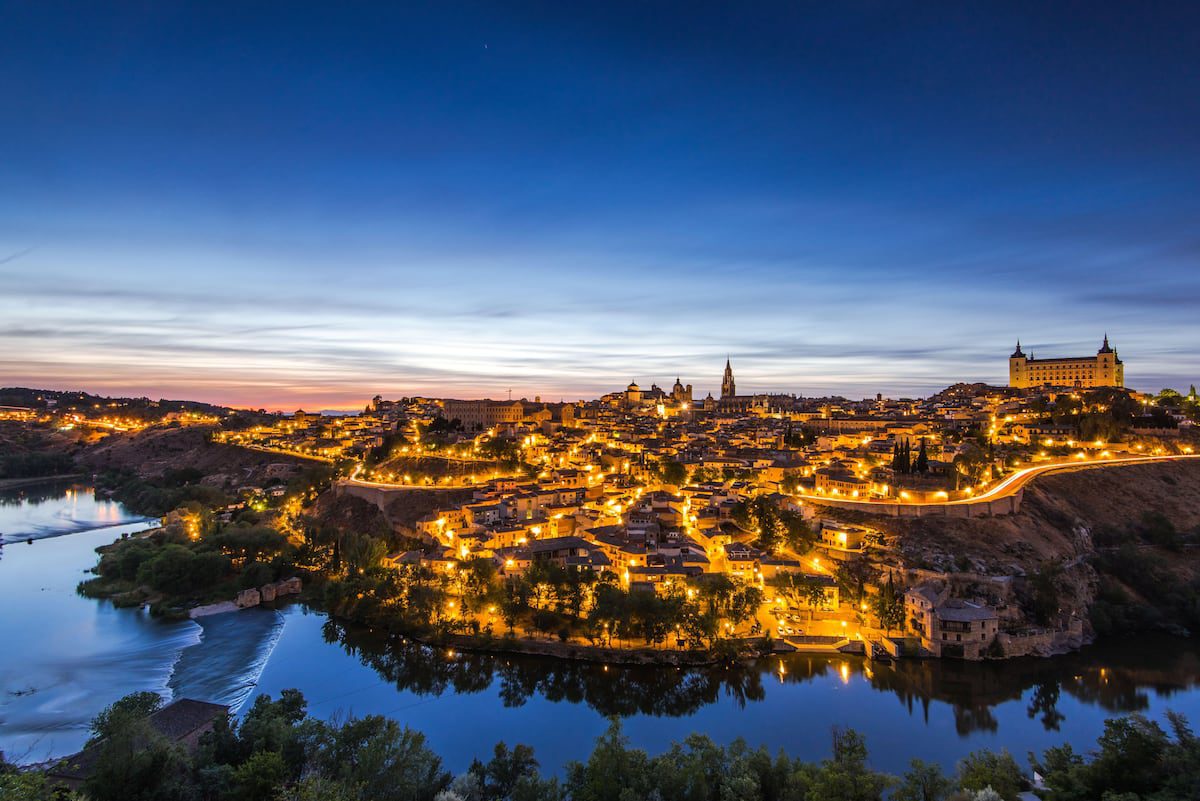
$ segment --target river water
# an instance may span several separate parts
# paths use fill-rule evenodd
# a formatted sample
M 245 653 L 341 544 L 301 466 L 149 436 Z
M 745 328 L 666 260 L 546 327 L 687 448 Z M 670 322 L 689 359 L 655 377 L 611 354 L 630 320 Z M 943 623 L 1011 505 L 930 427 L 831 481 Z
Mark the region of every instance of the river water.
M 1026 659 L 987 664 L 910 660 L 891 666 L 872 665 L 858 658 L 799 656 L 764 660 L 753 668 L 730 670 L 639 669 L 438 651 L 344 626 L 298 604 L 219 615 L 194 622 L 162 623 L 144 613 L 78 597 L 73 588 L 95 562 L 94 548 L 147 525 L 114 504 L 96 504 L 87 488 L 56 486 L 0 497 L 0 529 L 8 538 L 0 564 L 0 661 L 0 750 L 24 762 L 72 752 L 86 739 L 88 720 L 107 704 L 136 689 L 243 706 L 256 694 L 298 687 L 309 700 L 310 712 L 324 718 L 383 713 L 423 732 L 451 770 L 462 771 L 474 757 L 486 758 L 498 740 L 532 744 L 544 770 L 558 772 L 568 760 L 585 758 L 611 716 L 620 716 L 632 743 L 654 753 L 696 731 L 726 743 L 737 737 L 814 760 L 828 756 L 831 728 L 846 725 L 865 733 L 875 768 L 901 773 L 913 756 L 952 765 L 971 749 L 1007 748 L 1018 757 L 1067 741 L 1086 750 L 1101 732 L 1104 718 L 1138 711 L 1160 720 L 1173 709 L 1200 723 L 1200 647 L 1185 641 L 1149 637 L 1050 660 Z M 23 536 L 64 533 L 25 544 Z

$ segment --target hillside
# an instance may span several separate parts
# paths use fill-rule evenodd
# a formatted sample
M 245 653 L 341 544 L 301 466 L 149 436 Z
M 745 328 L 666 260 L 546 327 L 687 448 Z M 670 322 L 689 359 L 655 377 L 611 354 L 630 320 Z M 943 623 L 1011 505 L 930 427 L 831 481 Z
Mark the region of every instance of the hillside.
M 1193 531 L 1200 525 L 1200 462 L 1150 464 L 1053 474 L 1036 479 L 1026 489 L 1019 514 L 975 519 L 936 518 L 872 520 L 874 525 L 899 536 L 901 550 L 911 566 L 947 569 L 964 557 L 974 562 L 977 572 L 1001 574 L 1035 570 L 1042 561 L 1075 557 L 1092 550 L 1091 533 L 1106 528 L 1122 529 L 1141 524 L 1148 511 L 1162 514 L 1181 532 Z
M 195 469 L 204 475 L 203 483 L 213 486 L 234 486 L 248 484 L 267 484 L 275 478 L 285 482 L 313 463 L 296 457 L 265 453 L 208 441 L 214 426 L 189 426 L 179 428 L 155 428 L 132 434 L 115 434 L 80 455 L 79 461 L 93 471 L 116 470 L 136 472 L 143 479 L 157 479 L 169 470 Z
M 1026 488 L 1019 514 L 975 519 L 935 518 L 897 519 L 842 513 L 887 532 L 893 549 L 882 560 L 885 566 L 907 571 L 915 581 L 930 575 L 926 571 L 944 573 L 955 586 L 1002 604 L 1012 602 L 1015 621 L 1054 629 L 1065 628 L 1070 620 L 1083 621 L 1084 637 L 1154 629 L 1183 633 L 1200 630 L 1200 464 L 1175 462 L 1076 471 L 1040 477 Z
M 414 535 L 416 522 L 426 515 L 447 507 L 470 501 L 474 490 L 461 488 L 450 489 L 416 488 L 390 492 L 359 488 L 350 488 L 339 491 L 327 491 L 320 496 L 313 511 L 314 516 L 319 520 L 344 526 L 353 522 L 374 525 L 376 521 L 383 520 L 389 528 L 402 535 Z M 374 500 L 378 498 L 382 499 L 382 510 Z

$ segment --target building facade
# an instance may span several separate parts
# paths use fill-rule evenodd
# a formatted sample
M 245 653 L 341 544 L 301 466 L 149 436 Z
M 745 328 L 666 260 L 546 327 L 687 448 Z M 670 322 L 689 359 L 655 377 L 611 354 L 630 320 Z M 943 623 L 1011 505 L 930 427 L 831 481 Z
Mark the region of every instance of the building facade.
M 919 637 L 921 648 L 935 656 L 978 660 L 983 659 L 999 632 L 999 615 L 987 605 L 949 597 L 949 589 L 939 589 L 924 583 L 905 592 L 905 614 L 907 626 Z
M 693 399 L 693 390 L 691 384 L 684 386 L 678 376 L 671 392 L 671 399 L 676 405 L 690 404 Z
M 487 400 L 471 400 L 467 401 L 447 400 L 444 404 L 444 415 L 447 420 L 459 420 L 465 429 L 469 431 L 484 429 L 499 425 L 520 423 L 524 415 L 524 406 L 520 401 L 510 402 Z
M 1009 361 L 1009 385 L 1016 388 L 1034 388 L 1048 386 L 1078 388 L 1124 387 L 1123 364 L 1105 335 L 1102 346 L 1094 357 L 1038 359 L 1026 355 L 1022 350 L 1019 342 Z

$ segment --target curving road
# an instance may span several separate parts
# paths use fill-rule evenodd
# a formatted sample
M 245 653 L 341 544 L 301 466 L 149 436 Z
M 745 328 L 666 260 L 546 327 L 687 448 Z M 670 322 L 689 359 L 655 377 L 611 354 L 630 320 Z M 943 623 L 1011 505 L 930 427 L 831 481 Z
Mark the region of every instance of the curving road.
M 370 488 L 388 490 L 442 490 L 453 489 L 478 488 L 481 484 L 443 483 L 424 484 L 420 483 L 405 484 L 401 483 L 372 481 L 358 477 L 364 468 L 363 464 L 359 463 L 349 477 L 341 480 L 345 483 Z
M 960 499 L 948 500 L 923 500 L 910 502 L 892 499 L 854 499 L 843 496 L 814 495 L 804 494 L 801 498 L 817 501 L 835 501 L 839 504 L 851 504 L 869 506 L 912 504 L 922 506 L 945 506 L 973 504 L 1012 496 L 1024 488 L 1027 483 L 1040 475 L 1058 470 L 1064 470 L 1111 467 L 1149 462 L 1176 461 L 1200 459 L 1200 455 L 1160 455 L 1155 456 L 1109 457 L 1034 465 L 1016 471 L 982 493 Z

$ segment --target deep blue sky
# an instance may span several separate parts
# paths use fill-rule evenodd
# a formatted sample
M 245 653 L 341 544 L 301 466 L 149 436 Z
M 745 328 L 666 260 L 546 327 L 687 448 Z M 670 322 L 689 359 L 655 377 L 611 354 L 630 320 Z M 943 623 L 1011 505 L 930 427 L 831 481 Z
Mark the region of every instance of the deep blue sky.
M 355 406 L 375 393 L 580 398 L 638 381 L 691 381 L 701 393 L 717 389 L 726 353 L 732 356 L 741 391 L 922 394 L 962 379 L 1003 383 L 1014 339 L 1039 356 L 1092 354 L 1106 329 L 1126 362 L 1129 383 L 1147 390 L 1200 378 L 1200 3 L 601 3 L 185 3 L 0 3 L 0 382 L 288 407 Z

